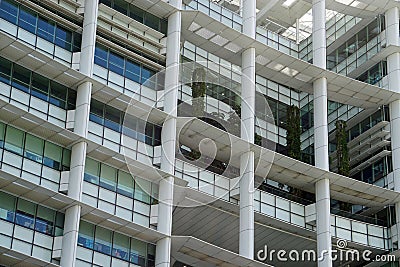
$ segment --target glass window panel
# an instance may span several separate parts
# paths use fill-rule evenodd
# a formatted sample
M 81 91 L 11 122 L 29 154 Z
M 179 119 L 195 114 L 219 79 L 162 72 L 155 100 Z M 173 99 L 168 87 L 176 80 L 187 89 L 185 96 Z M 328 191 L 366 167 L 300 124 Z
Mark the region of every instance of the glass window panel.
M 65 109 L 66 107 L 66 102 L 68 89 L 60 84 L 55 82 L 51 81 L 50 86 L 50 103 L 51 103 L 61 108 Z
M 157 30 L 158 32 L 159 28 L 159 18 L 149 13 L 146 13 L 145 18 L 145 22 L 143 23 L 153 29 Z
M 160 32 L 164 34 L 167 34 L 167 30 L 168 24 L 166 20 L 161 20 L 160 23 Z
M 18 5 L 15 1 L 9 0 L 2 0 L 4 1 L 0 1 L 0 18 L 2 18 L 14 24 L 17 24 Z
M 42 206 L 38 206 L 37 214 L 36 218 L 35 229 L 40 232 L 51 235 L 52 234 L 53 234 L 54 223 L 55 211 Z
M 67 108 L 68 110 L 72 110 L 75 109 L 76 97 L 76 91 L 70 89 L 69 91 L 68 89 L 68 104 Z
M 36 206 L 35 204 L 22 199 L 18 199 L 17 209 L 16 216 L 16 223 L 18 224 L 29 228 L 33 228 L 34 224 L 34 215 L 36 211 Z
M 31 91 L 32 95 L 46 101 L 48 100 L 49 82 L 50 81 L 46 78 L 38 74 L 34 73 L 32 73 L 32 84 Z
M 118 187 L 117 192 L 121 194 L 132 198 L 133 197 L 134 183 L 133 177 L 128 173 L 121 171 L 119 171 L 118 176 Z
M 143 23 L 144 15 L 144 11 L 141 9 L 133 5 L 130 5 L 130 12 L 129 16 L 137 21 L 141 23 Z
M 37 16 L 29 10 L 25 8 L 21 7 L 20 6 L 20 10 L 18 20 L 18 25 L 22 28 L 32 33 L 35 33 L 37 20 Z
M 132 238 L 131 241 L 130 260 L 130 262 L 141 266 L 145 266 L 146 248 L 146 243 L 142 241 L 135 239 Z
M 54 22 L 48 21 L 48 20 L 41 17 L 39 17 L 38 22 L 38 26 L 37 35 L 42 38 L 48 41 L 53 43 L 54 41 L 54 36 L 55 26 Z
M 156 246 L 152 244 L 148 244 L 147 249 L 148 265 L 149 266 L 154 266 L 155 257 L 156 247 Z
M 128 12 L 128 3 L 124 0 L 114 0 L 114 9 L 124 14 L 127 14 Z
M 145 83 L 148 79 L 154 75 L 154 72 L 151 70 L 145 67 L 142 68 L 141 79 L 141 83 Z M 146 84 L 146 86 L 153 88 L 153 87 L 150 86 L 150 84 Z
M 11 71 L 12 63 L 9 61 L 1 57 L 0 58 L 0 82 L 4 82 L 5 83 L 10 84 L 11 80 Z M 0 9 L 2 4 L 0 1 Z M 2 2 L 4 2 L 3 0 Z
M 44 164 L 49 167 L 54 169 L 59 170 L 60 168 L 61 159 L 62 155 L 62 148 L 52 143 L 48 142 L 45 143 L 44 160 Z
M 56 224 L 55 231 L 55 236 L 62 236 L 63 234 L 64 218 L 64 214 L 58 212 L 56 213 L 55 226 Z
M 104 104 L 96 100 L 92 99 L 91 101 L 90 110 L 90 120 L 102 125 L 104 124 Z
M 0 205 L 0 218 L 9 221 L 14 221 L 15 206 L 16 198 L 13 196 L 3 192 L 0 192 L 0 200 L 1 198 Z
M 108 68 L 107 64 L 108 56 L 108 50 L 106 47 L 99 45 L 96 44 L 95 51 L 95 64 L 99 65 L 105 68 Z
M 8 126 L 6 130 L 5 146 L 5 150 L 6 149 L 15 153 L 22 155 L 23 147 L 23 141 L 24 133 L 21 131 L 15 128 Z
M 105 188 L 110 190 L 115 191 L 116 187 L 116 169 L 107 165 L 102 164 L 101 167 L 100 181 L 100 185 Z
M 111 231 L 101 227 L 96 227 L 94 249 L 105 254 L 111 255 L 111 245 L 112 233 Z
M 125 114 L 123 122 L 123 134 L 132 138 L 137 139 L 138 121 L 138 119 L 130 114 L 126 113 L 128 114 Z
M 129 237 L 118 233 L 114 233 L 114 237 L 113 248 L 112 256 L 115 257 L 125 260 L 129 260 Z
M 29 92 L 30 77 L 31 73 L 30 71 L 18 65 L 15 65 L 14 63 L 12 86 L 25 92 Z
M 74 32 L 73 35 L 73 51 L 71 52 L 79 52 L 81 48 L 81 43 L 82 35 L 80 33 Z
M 56 30 L 56 34 L 55 43 L 56 45 L 61 47 L 69 51 L 72 51 L 72 32 L 59 26 L 57 26 Z
M 78 239 L 78 244 L 84 247 L 92 249 L 94 248 L 93 243 L 94 245 L 94 225 L 84 221 L 80 221 Z
M 99 182 L 99 177 L 100 163 L 92 159 L 88 158 L 86 158 L 85 169 L 84 180 L 91 183 L 98 184 Z
M 125 75 L 127 78 L 139 83 L 140 83 L 140 64 L 134 62 L 130 60 L 127 60 L 126 63 L 126 70 Z
M 121 114 L 122 112 L 117 109 L 107 105 L 105 107 L 105 126 L 113 130 L 120 132 L 121 126 Z
M 149 204 L 150 202 L 150 198 L 149 194 L 151 193 L 151 182 L 147 181 L 144 180 L 139 178 L 135 178 L 135 193 L 134 198 L 142 201 Z
M 71 151 L 67 149 L 63 149 L 63 170 L 69 170 L 70 164 L 71 155 Z
M 42 162 L 42 161 L 44 142 L 43 140 L 35 136 L 28 134 L 26 134 L 25 149 L 25 157 L 37 162 Z
M 117 53 L 110 52 L 109 55 L 109 69 L 114 72 L 120 75 L 123 75 L 124 71 L 124 59 L 122 56 L 115 54 Z
M 0 122 L 0 148 L 3 148 L 4 144 L 4 136 L 5 126 L 4 124 Z

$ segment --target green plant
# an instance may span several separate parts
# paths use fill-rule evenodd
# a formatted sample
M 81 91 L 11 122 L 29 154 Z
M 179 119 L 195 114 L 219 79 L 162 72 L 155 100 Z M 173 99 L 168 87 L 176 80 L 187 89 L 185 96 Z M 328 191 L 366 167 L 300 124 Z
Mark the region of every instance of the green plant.
M 241 118 L 240 120 L 241 114 L 241 106 L 237 104 L 233 104 L 232 107 L 231 105 L 232 111 L 228 112 L 228 116 L 227 121 L 229 125 L 229 132 L 237 136 L 240 136 L 241 130 Z
M 206 92 L 207 86 L 205 80 L 206 72 L 204 68 L 200 67 L 195 69 L 192 74 L 192 87 L 191 85 L 192 93 L 192 98 L 193 116 L 199 118 L 203 117 L 204 115 L 205 104 L 204 99 Z
M 292 105 L 287 108 L 287 122 L 286 126 L 287 133 L 286 137 L 287 141 L 287 150 L 288 156 L 297 160 L 301 160 L 301 137 L 300 114 L 300 110 L 296 105 Z M 288 186 L 288 192 L 298 197 L 303 197 L 303 191 L 299 189 L 295 188 L 291 186 Z
M 342 120 L 337 120 L 336 123 L 336 131 L 337 153 L 337 163 L 338 173 L 342 175 L 347 176 L 349 175 L 350 168 L 349 161 L 349 155 L 347 141 L 346 122 Z
M 262 136 L 256 133 L 255 132 L 254 140 L 254 144 L 261 146 L 262 146 Z
M 292 105 L 287 108 L 287 137 L 286 135 L 287 142 L 287 146 L 288 156 L 298 160 L 300 160 L 301 156 L 301 142 L 300 135 L 301 137 L 300 116 L 300 110 L 297 106 L 293 105 Z
M 192 149 L 189 154 L 188 156 L 189 156 L 191 160 L 196 160 L 200 159 L 201 155 L 201 153 L 199 151 Z

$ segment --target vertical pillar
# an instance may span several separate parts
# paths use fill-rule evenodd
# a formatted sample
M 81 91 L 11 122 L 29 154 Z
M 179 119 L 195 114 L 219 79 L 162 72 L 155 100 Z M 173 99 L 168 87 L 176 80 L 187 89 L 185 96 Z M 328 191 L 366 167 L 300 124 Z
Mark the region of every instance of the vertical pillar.
M 174 171 L 176 139 L 176 126 L 177 106 L 179 79 L 180 48 L 181 28 L 181 0 L 172 0 L 170 3 L 179 9 L 179 10 L 169 16 L 168 21 L 167 41 L 166 64 L 164 100 L 164 110 L 169 116 L 164 123 L 161 135 L 162 148 L 161 163 L 161 170 L 173 175 Z M 160 267 L 167 267 L 171 266 L 171 242 L 172 224 L 173 202 L 174 179 L 172 175 L 160 181 L 159 186 L 159 194 L 158 223 L 157 230 L 167 236 L 156 243 L 156 251 L 155 266 Z
M 323 77 L 313 82 L 314 98 L 314 142 L 315 166 L 325 170 L 329 170 L 328 130 L 327 113 L 327 79 Z M 332 267 L 331 252 L 330 205 L 330 187 L 328 178 L 324 178 L 315 183 L 316 201 L 316 217 L 317 239 L 317 256 L 323 258 L 317 262 L 319 267 Z M 313 24 L 312 34 L 313 42 L 313 63 L 317 66 L 326 69 L 326 28 L 325 30 L 326 17 L 325 0 L 313 0 L 312 4 Z
M 394 190 L 400 192 L 400 99 L 395 99 L 389 106 L 390 116 L 391 138 L 392 159 L 394 178 Z M 399 21 L 400 17 L 398 8 L 394 7 L 386 12 L 385 16 L 386 18 L 386 33 L 387 45 L 393 45 L 400 46 L 399 29 Z M 387 57 L 388 75 L 389 90 L 400 92 L 400 53 L 396 52 Z M 396 213 L 396 220 L 398 232 L 397 237 L 400 242 L 400 203 L 396 203 L 395 207 Z
M 248 151 L 241 156 L 240 161 L 240 169 L 241 177 L 239 185 L 240 201 L 240 218 L 239 241 L 239 254 L 250 259 L 254 259 L 254 151 Z M 247 47 L 242 53 L 242 75 L 241 79 L 242 85 L 241 97 L 242 101 L 241 106 L 241 137 L 252 143 L 254 142 L 255 86 L 255 47 Z M 256 31 L 256 0 L 243 0 L 242 6 L 243 26 L 243 33 L 255 39 Z
M 91 77 L 93 72 L 95 46 L 97 22 L 98 4 L 98 0 L 85 0 L 82 40 L 79 69 L 84 74 Z M 65 213 L 64 232 L 62 245 L 61 260 L 60 265 L 64 267 L 74 267 L 75 264 L 78 236 L 81 208 L 78 204 L 68 208 Z M 87 144 L 84 140 L 72 146 L 71 153 L 71 162 L 68 189 L 68 196 L 79 201 L 81 200 Z M 92 82 L 85 82 L 78 86 L 77 93 L 74 127 L 74 132 L 81 136 L 86 138 L 88 133 L 88 128 Z

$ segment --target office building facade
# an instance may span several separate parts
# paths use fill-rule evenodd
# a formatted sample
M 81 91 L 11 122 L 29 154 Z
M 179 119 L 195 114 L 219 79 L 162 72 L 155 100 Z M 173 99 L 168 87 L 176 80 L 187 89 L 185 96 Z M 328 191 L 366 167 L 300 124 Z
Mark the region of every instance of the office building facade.
M 198 266 L 398 266 L 400 221 L 400 4 L 393 0 L 245 0 L 241 1 L 175 0 L 162 1 L 156 0 L 0 0 L 0 266 L 141 266 L 145 267 Z M 342 167 L 344 141 L 347 157 L 345 174 Z M 340 125 L 344 126 L 340 143 L 338 134 Z

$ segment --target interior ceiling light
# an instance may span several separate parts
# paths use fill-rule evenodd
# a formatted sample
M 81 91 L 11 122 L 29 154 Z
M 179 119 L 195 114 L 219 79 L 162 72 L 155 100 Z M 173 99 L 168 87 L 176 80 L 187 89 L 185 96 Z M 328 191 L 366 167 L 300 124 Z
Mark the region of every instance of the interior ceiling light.
M 195 32 L 195 33 L 200 36 L 208 40 L 209 39 L 215 35 L 215 33 L 205 28 L 202 28 Z
M 231 42 L 229 43 L 226 45 L 225 44 L 225 48 L 233 52 L 234 53 L 240 52 L 239 51 L 243 48 L 234 43 Z
M 298 74 L 299 72 L 297 70 L 289 68 L 290 67 L 285 67 L 285 68 L 281 70 L 281 72 L 291 77 L 292 77 Z
M 188 30 L 193 32 L 199 29 L 200 27 L 201 29 L 201 26 L 194 22 L 192 22 L 188 29 Z
M 281 5 L 283 6 L 287 8 L 288 8 L 294 4 L 297 0 L 287 0 Z
M 368 5 L 364 3 L 358 1 L 354 1 L 351 5 L 353 7 L 359 8 L 360 9 L 364 9 L 368 7 Z
M 274 62 L 272 62 L 268 64 L 267 67 L 271 69 L 273 69 L 277 71 L 281 71 L 285 66 L 281 64 Z
M 261 55 L 258 55 L 255 59 L 256 63 L 261 64 L 259 65 L 264 65 L 264 66 L 270 62 L 270 60 L 265 57 Z
M 335 0 L 337 2 L 345 5 L 349 5 L 354 1 L 352 0 Z
M 212 42 L 220 46 L 224 46 L 225 44 L 229 42 L 230 41 L 225 38 L 219 35 L 217 35 L 213 37 L 209 40 Z

